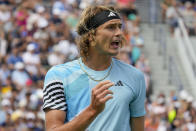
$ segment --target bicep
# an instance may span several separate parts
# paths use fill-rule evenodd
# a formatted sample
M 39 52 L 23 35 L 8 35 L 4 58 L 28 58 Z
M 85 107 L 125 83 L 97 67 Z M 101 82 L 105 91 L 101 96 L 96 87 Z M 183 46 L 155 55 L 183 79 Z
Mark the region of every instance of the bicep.
M 46 130 L 49 131 L 53 131 L 54 129 L 63 125 L 66 118 L 66 112 L 61 110 L 51 110 L 49 109 L 45 111 L 45 122 Z
M 132 131 L 144 131 L 144 116 L 140 117 L 131 117 L 130 122 L 130 124 Z

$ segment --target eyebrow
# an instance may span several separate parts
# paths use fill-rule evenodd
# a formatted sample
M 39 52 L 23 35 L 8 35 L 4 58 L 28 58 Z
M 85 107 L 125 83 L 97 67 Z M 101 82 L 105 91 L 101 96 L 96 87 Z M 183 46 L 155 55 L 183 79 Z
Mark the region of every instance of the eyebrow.
M 104 27 L 115 26 L 122 26 L 122 23 L 112 23 L 107 25 Z

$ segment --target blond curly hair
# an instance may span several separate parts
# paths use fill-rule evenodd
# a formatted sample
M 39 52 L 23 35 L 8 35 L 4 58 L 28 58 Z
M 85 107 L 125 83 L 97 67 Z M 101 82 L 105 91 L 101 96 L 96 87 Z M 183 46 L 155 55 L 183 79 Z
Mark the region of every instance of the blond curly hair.
M 88 7 L 82 12 L 81 17 L 77 26 L 76 30 L 79 36 L 76 40 L 76 41 L 81 58 L 82 56 L 85 59 L 87 59 L 89 55 L 89 52 L 90 42 L 89 38 L 91 38 L 91 41 L 94 41 L 94 38 L 96 34 L 96 28 L 94 29 L 89 30 L 87 29 L 87 25 L 86 25 L 92 17 L 101 12 L 102 11 L 112 11 L 116 13 L 118 13 L 118 11 L 112 6 L 95 5 L 93 5 Z M 85 32 L 87 33 L 84 33 Z

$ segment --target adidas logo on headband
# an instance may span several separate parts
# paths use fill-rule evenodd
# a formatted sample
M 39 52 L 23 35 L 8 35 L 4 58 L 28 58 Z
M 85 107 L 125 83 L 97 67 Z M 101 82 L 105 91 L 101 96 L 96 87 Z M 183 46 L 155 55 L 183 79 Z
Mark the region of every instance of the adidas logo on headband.
M 109 17 L 114 16 L 116 16 L 113 12 L 109 12 L 111 13 L 107 16 Z
M 94 29 L 108 21 L 114 19 L 120 19 L 120 16 L 116 13 L 111 11 L 105 10 L 103 11 L 102 11 L 97 14 L 91 18 L 87 21 L 86 26 L 87 29 L 85 29 L 83 28 L 80 34 L 81 35 L 87 33 L 89 30 Z

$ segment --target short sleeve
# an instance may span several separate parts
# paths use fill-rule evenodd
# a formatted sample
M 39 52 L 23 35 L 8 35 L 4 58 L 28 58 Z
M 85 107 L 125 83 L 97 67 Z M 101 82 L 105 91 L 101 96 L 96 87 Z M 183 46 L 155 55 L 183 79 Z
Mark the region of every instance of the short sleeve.
M 138 87 L 136 87 L 136 93 L 134 99 L 131 101 L 129 107 L 130 105 L 130 113 L 131 117 L 137 117 L 144 116 L 146 114 L 145 107 L 146 90 L 146 89 L 144 77 L 145 76 L 141 73 L 140 77 L 139 75 L 138 83 Z
M 63 83 L 60 71 L 54 68 L 51 68 L 47 73 L 45 77 L 43 92 L 43 103 L 44 101 L 43 108 L 44 112 L 47 109 L 54 109 L 59 110 L 66 111 L 67 109 L 66 99 L 65 99 Z

